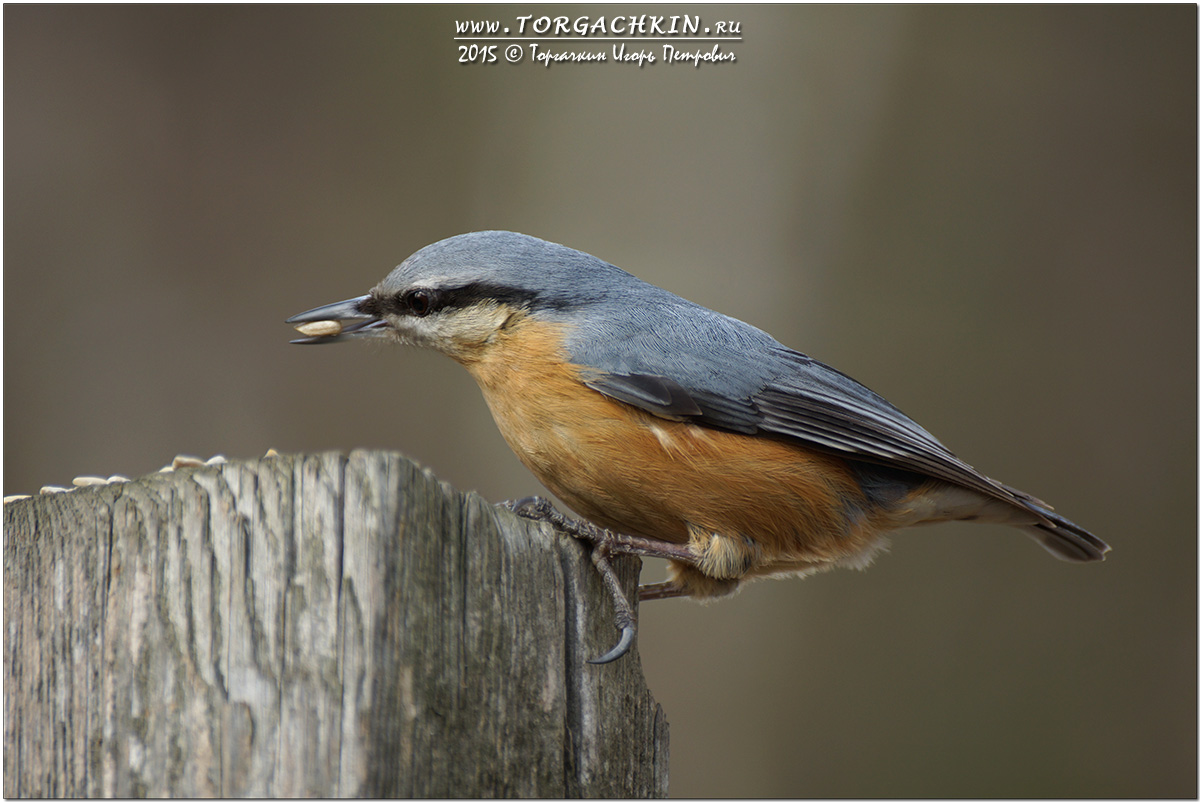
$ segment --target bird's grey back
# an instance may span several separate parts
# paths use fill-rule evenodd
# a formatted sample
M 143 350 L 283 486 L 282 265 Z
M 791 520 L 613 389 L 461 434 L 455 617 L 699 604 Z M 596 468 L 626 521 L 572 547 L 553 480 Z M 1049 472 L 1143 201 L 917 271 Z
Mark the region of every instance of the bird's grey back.
M 871 407 L 881 407 L 932 440 L 931 436 L 875 393 L 846 376 L 787 347 L 762 330 L 702 306 L 642 280 L 620 268 L 584 252 L 522 234 L 505 231 L 482 231 L 452 237 L 426 246 L 397 267 L 383 284 L 399 290 L 423 279 L 451 277 L 462 283 L 487 283 L 528 293 L 539 315 L 567 325 L 565 345 L 572 363 L 601 373 L 660 376 L 678 383 L 690 392 L 743 405 L 768 385 L 812 386 L 820 392 L 846 394 Z

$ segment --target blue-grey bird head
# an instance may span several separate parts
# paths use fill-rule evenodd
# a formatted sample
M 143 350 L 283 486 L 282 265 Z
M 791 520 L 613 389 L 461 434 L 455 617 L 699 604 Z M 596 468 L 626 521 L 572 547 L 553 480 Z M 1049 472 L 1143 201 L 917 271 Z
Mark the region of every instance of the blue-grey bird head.
M 587 319 L 587 310 L 631 302 L 652 307 L 681 299 L 589 254 L 522 234 L 500 231 L 483 231 L 456 236 L 432 244 L 412 254 L 366 295 L 319 307 L 288 319 L 303 332 L 315 335 L 295 342 L 334 342 L 349 338 L 385 338 L 399 343 L 433 348 L 458 358 L 482 346 L 516 316 L 532 314 L 565 323 Z M 334 320 L 341 326 L 324 326 Z

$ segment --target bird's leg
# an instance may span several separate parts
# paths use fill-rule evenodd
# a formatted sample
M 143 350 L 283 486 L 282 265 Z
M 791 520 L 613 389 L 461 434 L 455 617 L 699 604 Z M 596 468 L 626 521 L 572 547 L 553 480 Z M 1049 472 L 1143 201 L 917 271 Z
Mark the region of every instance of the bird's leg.
M 662 599 L 686 597 L 691 595 L 689 591 L 672 580 L 655 583 L 639 585 L 639 598 L 640 602 Z
M 608 652 L 588 662 L 595 664 L 612 662 L 627 653 L 636 635 L 636 618 L 609 560 L 612 555 L 631 555 L 669 558 L 694 566 L 696 559 L 688 547 L 614 532 L 585 521 L 570 518 L 557 511 L 549 501 L 540 497 L 530 497 L 513 502 L 505 502 L 503 506 L 526 518 L 545 521 L 572 537 L 591 543 L 591 558 L 613 600 L 616 627 L 622 632 L 619 643 Z M 660 583 L 639 588 L 639 599 L 664 598 L 686 594 L 669 592 L 666 587 L 672 583 Z M 655 595 L 644 595 L 646 589 L 656 589 Z

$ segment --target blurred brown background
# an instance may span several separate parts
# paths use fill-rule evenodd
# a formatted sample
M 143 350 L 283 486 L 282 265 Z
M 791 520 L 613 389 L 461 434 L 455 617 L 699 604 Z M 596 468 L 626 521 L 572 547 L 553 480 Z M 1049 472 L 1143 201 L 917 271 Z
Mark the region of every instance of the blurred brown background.
M 696 301 L 749 321 L 877 389 L 983 471 L 1043 497 L 1114 545 L 1105 565 L 1067 566 L 1004 528 L 951 525 L 903 533 L 871 570 L 757 584 L 725 603 L 662 602 L 643 608 L 640 648 L 649 682 L 672 722 L 672 793 L 681 796 L 1192 796 L 1196 795 L 1196 7 L 781 7 L 777 6 L 55 7 L 4 7 L 4 493 L 29 492 L 85 474 L 146 474 L 181 452 L 206 456 L 364 447 L 402 449 L 457 486 L 499 501 L 539 490 L 502 441 L 467 373 L 433 354 L 362 347 L 292 348 L 285 316 L 364 292 L 412 250 L 448 235 L 485 228 L 510 228 L 584 249 Z M 459 65 L 452 21 L 535 14 L 606 15 L 633 13 L 693 14 L 743 23 L 735 65 Z

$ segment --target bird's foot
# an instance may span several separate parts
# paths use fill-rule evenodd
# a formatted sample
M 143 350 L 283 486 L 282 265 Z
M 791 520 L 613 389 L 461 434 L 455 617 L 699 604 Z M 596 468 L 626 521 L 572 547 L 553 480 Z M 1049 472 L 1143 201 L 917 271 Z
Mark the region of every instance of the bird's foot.
M 607 652 L 599 657 L 587 661 L 592 664 L 603 664 L 615 661 L 626 654 L 631 647 L 636 636 L 637 622 L 632 608 L 609 559 L 609 550 L 606 540 L 593 545 L 591 551 L 591 559 L 611 597 L 614 609 L 614 624 L 621 634 L 618 643 Z
M 515 512 L 520 516 L 534 520 L 546 521 L 565 533 L 577 539 L 586 541 L 594 545 L 605 543 L 611 555 L 629 555 L 667 559 L 693 566 L 698 564 L 697 558 L 688 545 L 629 535 L 600 527 L 590 522 L 571 518 L 561 513 L 545 498 L 533 496 L 515 501 L 506 501 L 502 506 Z
M 636 635 L 636 618 L 629 602 L 611 565 L 610 556 L 625 555 L 664 557 L 692 563 L 694 559 L 687 547 L 620 534 L 585 521 L 569 518 L 561 513 L 546 499 L 539 497 L 530 497 L 515 501 L 505 502 L 502 506 L 525 518 L 547 522 L 571 537 L 588 542 L 591 546 L 591 558 L 613 600 L 616 627 L 622 632 L 618 644 L 605 654 L 588 662 L 600 664 L 614 661 L 627 653 Z M 643 598 L 667 598 L 671 595 L 657 595 Z
M 558 511 L 548 499 L 538 496 L 531 496 L 514 501 L 505 501 L 502 506 L 514 512 L 519 516 L 533 520 L 549 522 L 554 527 L 576 539 L 586 541 L 594 546 L 610 538 L 614 533 L 586 521 L 571 518 Z

